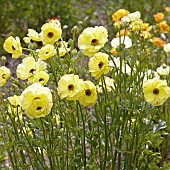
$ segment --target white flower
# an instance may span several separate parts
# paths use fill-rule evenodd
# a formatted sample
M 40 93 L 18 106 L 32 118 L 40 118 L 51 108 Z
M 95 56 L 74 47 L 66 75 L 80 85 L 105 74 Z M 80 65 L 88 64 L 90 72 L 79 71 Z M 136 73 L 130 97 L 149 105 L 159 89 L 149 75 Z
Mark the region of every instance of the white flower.
M 117 48 L 121 45 L 119 44 L 123 44 L 126 46 L 123 48 L 130 48 L 132 45 L 132 40 L 127 36 L 122 36 L 120 37 L 115 38 L 111 41 L 111 45 L 113 48 Z
M 166 53 L 170 53 L 170 43 L 168 43 L 164 45 L 164 50 Z
M 166 76 L 169 74 L 170 67 L 165 64 L 162 64 L 161 66 L 156 69 L 156 71 L 157 71 L 159 75 Z
M 123 22 L 131 22 L 136 21 L 140 19 L 141 15 L 139 11 L 135 11 L 137 12 L 131 13 L 127 15 L 121 19 Z

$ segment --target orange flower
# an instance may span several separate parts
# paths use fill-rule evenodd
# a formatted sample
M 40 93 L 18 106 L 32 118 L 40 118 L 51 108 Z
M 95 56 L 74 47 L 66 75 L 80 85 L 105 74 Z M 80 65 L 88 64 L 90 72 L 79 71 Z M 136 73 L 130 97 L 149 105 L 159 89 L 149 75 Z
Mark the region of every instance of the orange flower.
M 169 29 L 169 26 L 166 21 L 163 21 L 158 24 L 160 29 L 160 32 L 163 33 L 168 33 Z
M 116 37 L 127 36 L 129 35 L 129 31 L 125 29 L 122 29 L 124 30 L 119 30 L 121 31 L 117 32 Z
M 155 15 L 154 13 L 154 18 L 156 22 L 160 22 L 164 20 L 164 16 L 165 17 L 163 13 L 156 13 Z
M 170 11 L 170 7 L 165 7 L 165 11 L 169 13 Z
M 158 37 L 153 37 L 152 39 L 152 43 L 158 47 L 160 48 L 164 48 L 162 47 L 167 43 Z
M 123 17 L 129 14 L 130 12 L 128 10 L 122 9 L 117 10 L 112 16 L 112 20 L 114 21 L 117 21 L 121 19 Z

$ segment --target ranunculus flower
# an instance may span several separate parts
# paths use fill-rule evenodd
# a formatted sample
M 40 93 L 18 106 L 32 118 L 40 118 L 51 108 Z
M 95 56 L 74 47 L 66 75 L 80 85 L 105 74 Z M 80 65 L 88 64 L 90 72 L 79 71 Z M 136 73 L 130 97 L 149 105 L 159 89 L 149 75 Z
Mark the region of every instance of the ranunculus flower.
M 53 103 L 52 99 L 52 95 L 50 89 L 38 83 L 35 83 L 25 89 L 22 93 L 21 96 L 21 107 L 24 112 L 28 117 L 33 118 L 37 118 L 44 117 L 50 113 Z
M 170 89 L 167 85 L 166 81 L 162 80 L 158 80 L 150 79 L 146 81 L 143 84 L 143 91 L 145 100 L 149 103 L 155 106 L 158 106 L 163 104 L 170 96 Z
M 0 68 L 0 87 L 4 86 L 6 83 L 11 74 L 10 69 L 6 68 L 8 67 L 2 66 Z
M 22 49 L 20 41 L 20 38 L 18 37 L 15 38 L 11 36 L 9 37 L 5 40 L 5 41 L 3 45 L 3 47 L 5 50 L 7 52 L 12 54 L 12 58 L 18 58 L 20 57 L 22 53 Z
M 84 81 L 85 85 L 85 86 L 84 90 L 80 93 L 80 97 L 78 98 L 78 102 L 79 101 L 81 105 L 86 106 L 92 106 L 96 103 L 97 99 L 97 95 L 96 86 L 90 81 Z
M 90 56 L 90 57 L 96 53 L 103 47 L 104 47 L 105 44 L 108 40 L 108 34 L 107 29 L 102 26 L 96 26 L 94 27 L 89 27 L 85 29 L 84 30 L 80 36 L 79 35 L 78 42 L 78 46 L 80 50 L 82 50 L 85 55 Z
M 85 85 L 83 80 L 81 78 L 80 80 L 78 75 L 71 74 L 67 74 L 63 76 L 62 76 L 59 81 L 58 84 L 58 95 L 59 95 L 61 99 L 66 98 L 68 100 L 77 100 L 81 91 L 83 90 Z

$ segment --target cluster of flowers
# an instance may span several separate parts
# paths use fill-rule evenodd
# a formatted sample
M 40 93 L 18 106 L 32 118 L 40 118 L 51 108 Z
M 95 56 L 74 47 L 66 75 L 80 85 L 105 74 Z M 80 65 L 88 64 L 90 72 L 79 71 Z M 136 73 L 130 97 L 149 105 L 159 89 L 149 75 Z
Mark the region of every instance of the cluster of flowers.
M 41 32 L 39 33 L 32 29 L 28 29 L 28 33 L 24 40 L 28 45 L 28 49 L 30 49 L 31 53 L 22 60 L 22 63 L 17 66 L 16 74 L 19 79 L 28 81 L 29 86 L 22 92 L 21 96 L 12 96 L 8 98 L 13 107 L 19 107 L 30 117 L 43 117 L 50 113 L 53 104 L 51 91 L 48 87 L 44 87 L 48 82 L 50 77 L 47 70 L 47 64 L 45 61 L 54 57 L 62 57 L 72 49 L 68 46 L 68 42 L 63 41 L 61 37 L 62 33 L 61 24 L 56 18 L 46 23 L 41 27 Z M 131 68 L 126 62 L 120 59 L 120 57 L 113 57 L 113 58 L 106 53 L 100 51 L 108 41 L 108 33 L 105 27 L 100 26 L 99 26 L 85 28 L 78 38 L 78 47 L 89 59 L 88 65 L 91 75 L 97 79 L 100 79 L 102 75 L 106 74 L 115 67 L 120 70 L 121 69 L 120 74 L 124 73 L 130 76 L 135 69 L 135 67 Z M 133 45 L 131 37 L 133 33 L 138 32 L 141 38 L 150 41 L 152 36 L 151 31 L 153 27 L 148 24 L 150 23 L 144 23 L 140 18 L 141 16 L 139 11 L 132 13 L 124 9 L 120 9 L 112 15 L 113 21 L 115 21 L 114 25 L 118 32 L 111 42 L 112 49 L 111 52 L 112 55 L 121 53 L 122 51 L 130 49 Z M 97 88 L 94 83 L 88 80 L 84 82 L 78 75 L 70 74 L 64 74 L 60 79 L 58 83 L 58 94 L 61 99 L 65 98 L 68 100 L 78 100 L 83 106 L 93 106 L 97 100 L 97 90 L 102 93 L 101 84 L 101 80 Z M 170 96 L 170 89 L 167 85 L 166 81 L 155 78 L 148 80 L 146 79 L 143 84 L 143 90 L 146 101 L 156 106 L 163 104 Z M 21 56 L 24 48 L 22 48 L 19 37 L 15 38 L 11 36 L 6 39 L 3 47 L 7 52 L 12 54 L 12 58 L 17 58 Z M 163 16 L 159 13 L 154 15 L 156 22 L 158 22 L 157 26 L 155 30 L 161 33 L 165 33 L 169 32 L 169 27 Z M 4 86 L 10 75 L 10 70 L 3 65 L 0 69 L 0 86 Z M 153 37 L 152 42 L 159 47 L 162 44 L 166 53 L 170 53 L 170 43 L 163 43 L 160 41 L 153 39 L 157 37 Z M 163 64 L 156 69 L 158 73 L 165 76 L 169 74 L 169 66 Z M 109 77 L 105 77 L 106 90 L 110 91 L 114 89 L 114 80 Z M 150 74 L 154 70 L 149 70 L 146 75 Z M 110 56 L 112 60 L 108 60 Z
M 156 23 L 154 26 L 153 26 L 148 23 L 144 23 L 142 19 L 140 18 L 141 16 L 140 12 L 138 11 L 131 13 L 128 10 L 122 9 L 117 10 L 112 16 L 112 20 L 114 21 L 114 25 L 115 27 L 118 31 L 116 35 L 117 38 L 114 38 L 111 42 L 112 47 L 113 47 L 111 51 L 112 54 L 119 54 L 123 48 L 130 48 L 132 45 L 132 41 L 129 37 L 133 35 L 134 33 L 138 34 L 141 38 L 141 40 L 149 41 L 151 42 L 159 48 L 163 48 L 166 53 L 170 53 L 170 44 L 158 37 L 153 37 L 152 31 L 156 34 L 160 33 L 160 35 L 166 39 L 166 38 L 165 34 L 170 32 L 170 27 L 165 19 L 165 15 L 162 13 L 157 13 L 154 15 L 154 19 Z M 167 83 L 165 79 L 161 80 L 160 77 L 165 78 L 169 75 L 169 71 L 170 67 L 164 63 L 161 66 L 156 69 L 156 71 L 149 69 L 146 73 L 143 80 L 143 91 L 145 99 L 148 102 L 155 106 L 158 106 L 163 104 L 170 96 L 170 89 L 167 85 Z M 130 75 L 131 71 L 131 68 L 126 64 L 125 63 L 122 72 L 126 69 L 127 74 Z M 117 66 L 119 63 L 119 58 L 115 59 L 114 60 Z M 169 8 L 165 9 L 170 12 Z M 152 73 L 153 77 L 147 75 L 151 75 Z M 133 68 L 133 71 L 135 71 L 135 68 Z M 147 78 L 153 78 L 151 79 L 147 80 L 149 79 Z M 122 49 L 122 45 L 123 43 L 123 47 Z M 118 63 L 117 65 L 117 61 L 118 59 Z

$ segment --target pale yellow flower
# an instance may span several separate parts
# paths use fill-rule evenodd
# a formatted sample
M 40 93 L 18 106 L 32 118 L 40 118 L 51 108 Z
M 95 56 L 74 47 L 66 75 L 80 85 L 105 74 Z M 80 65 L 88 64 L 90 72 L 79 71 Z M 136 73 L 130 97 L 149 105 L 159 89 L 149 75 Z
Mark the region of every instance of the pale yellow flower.
M 17 66 L 16 75 L 17 73 L 17 78 L 20 78 L 21 80 L 25 80 L 29 78 L 35 74 L 40 71 L 44 71 L 46 69 L 46 65 L 48 65 L 43 61 L 39 59 L 40 60 L 36 61 L 35 60 L 34 58 L 30 56 L 31 57 L 27 57 L 22 60 L 22 63 Z
M 106 74 L 110 71 L 110 67 L 108 57 L 109 57 L 108 54 L 100 52 L 96 53 L 93 57 L 91 57 L 88 64 L 89 68 L 90 73 L 91 71 L 92 76 L 96 77 L 97 79 L 101 77 L 103 75 L 101 74 Z
M 43 71 L 40 71 L 38 72 L 28 79 L 28 82 L 35 83 L 39 83 L 43 85 L 46 85 L 49 80 L 49 74 L 47 72 Z
M 78 97 L 78 101 L 79 101 L 81 105 L 86 106 L 92 106 L 96 103 L 97 99 L 97 95 L 96 86 L 90 81 L 84 81 L 85 85 L 85 87 L 83 91 L 81 93 L 79 99 Z
M 96 26 L 94 27 L 89 27 L 85 29 L 84 30 L 80 36 L 79 35 L 78 41 L 78 45 L 79 49 L 81 49 L 85 55 L 90 56 L 90 57 L 100 50 L 105 44 L 108 40 L 108 33 L 106 29 L 102 26 Z
M 36 41 L 41 41 L 42 39 L 41 35 L 38 33 L 33 29 L 28 29 L 28 34 L 27 35 L 31 40 Z
M 45 24 L 41 27 L 42 33 L 43 43 L 46 44 L 53 44 L 59 40 L 61 38 L 62 30 L 60 25 L 55 23 L 52 21 L 49 22 Z
M 77 97 L 78 99 L 80 93 L 84 88 L 85 84 L 84 86 L 84 82 L 81 78 L 80 80 L 78 75 L 71 74 L 67 74 L 63 76 L 62 76 L 59 81 L 58 84 L 58 95 L 62 98 L 60 99 L 66 98 L 68 100 L 77 100 Z
M 158 106 L 163 104 L 170 96 L 170 89 L 167 85 L 166 81 L 160 80 L 156 80 L 150 79 L 146 81 L 143 84 L 143 91 L 145 100 L 149 103 L 155 106 Z
M 3 47 L 5 50 L 7 52 L 12 54 L 12 58 L 18 58 L 20 57 L 22 53 L 22 49 L 20 41 L 20 38 L 18 37 L 15 38 L 11 36 L 9 37 L 5 40 L 5 41 L 3 45 Z
M 141 15 L 139 11 L 138 11 L 131 13 L 125 16 L 121 19 L 123 22 L 131 22 L 136 21 L 140 19 Z
M 43 47 L 38 51 L 39 55 L 39 56 L 42 60 L 46 60 L 53 57 L 56 53 L 56 51 L 54 47 L 54 45 L 48 44 Z
M 15 96 L 11 96 L 7 98 L 10 103 L 13 107 L 15 107 L 19 106 L 20 100 L 20 96 L 14 95 Z
M 11 74 L 10 69 L 6 68 L 8 67 L 2 66 L 0 68 L 0 87 L 4 86 L 6 83 Z
M 58 44 L 58 49 L 59 55 L 60 57 L 64 57 L 66 54 L 67 53 L 72 49 L 70 48 L 68 42 L 64 41 L 59 41 Z
M 50 89 L 38 83 L 35 83 L 25 89 L 22 93 L 21 96 L 21 105 L 22 109 L 27 116 L 31 118 L 35 118 L 44 117 L 50 113 L 53 103 L 52 99 L 52 95 Z

